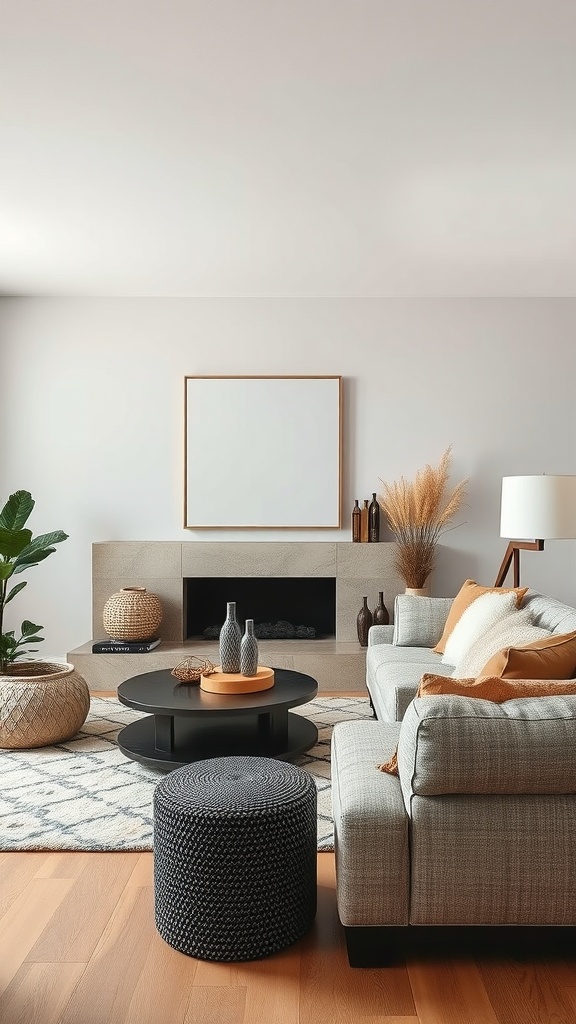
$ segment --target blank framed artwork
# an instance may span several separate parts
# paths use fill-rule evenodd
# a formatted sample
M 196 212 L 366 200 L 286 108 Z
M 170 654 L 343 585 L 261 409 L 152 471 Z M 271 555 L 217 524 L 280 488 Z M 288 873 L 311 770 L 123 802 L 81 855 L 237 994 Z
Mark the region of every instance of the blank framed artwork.
M 341 523 L 342 449 L 342 376 L 185 376 L 185 496 L 184 527 L 190 529 L 274 529 L 340 528 Z

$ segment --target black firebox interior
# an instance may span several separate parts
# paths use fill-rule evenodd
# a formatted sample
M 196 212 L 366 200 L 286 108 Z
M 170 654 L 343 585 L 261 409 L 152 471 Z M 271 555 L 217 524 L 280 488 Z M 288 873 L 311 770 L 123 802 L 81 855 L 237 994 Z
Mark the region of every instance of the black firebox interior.
M 226 617 L 227 602 L 235 601 L 237 618 L 243 629 L 246 617 L 254 619 L 257 636 L 260 626 L 281 623 L 280 636 L 292 633 L 286 623 L 294 628 L 294 637 L 323 638 L 336 636 L 336 578 L 274 578 L 264 577 L 232 578 L 185 578 L 185 599 L 187 639 L 216 638 Z

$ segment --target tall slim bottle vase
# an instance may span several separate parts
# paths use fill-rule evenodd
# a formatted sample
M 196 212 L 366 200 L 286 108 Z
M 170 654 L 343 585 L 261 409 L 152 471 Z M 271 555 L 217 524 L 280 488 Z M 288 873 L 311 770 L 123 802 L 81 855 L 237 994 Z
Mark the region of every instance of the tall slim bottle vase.
M 357 630 L 359 643 L 363 647 L 367 647 L 368 643 L 368 632 L 373 623 L 373 618 L 372 613 L 368 607 L 368 600 L 367 596 L 363 596 L 363 605 L 357 617 Z
M 248 676 L 256 675 L 258 667 L 258 645 L 254 630 L 254 619 L 246 619 L 244 636 L 242 638 L 240 652 L 240 670 L 243 675 Z
M 219 637 L 219 653 L 222 673 L 240 673 L 240 651 L 242 635 L 241 628 L 236 618 L 236 602 L 227 602 L 227 617 L 221 629 Z

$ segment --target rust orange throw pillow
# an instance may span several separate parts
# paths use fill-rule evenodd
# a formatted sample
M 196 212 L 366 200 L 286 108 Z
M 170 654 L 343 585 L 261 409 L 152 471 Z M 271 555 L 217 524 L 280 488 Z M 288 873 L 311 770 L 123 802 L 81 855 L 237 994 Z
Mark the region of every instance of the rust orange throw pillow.
M 482 587 L 469 578 L 462 586 L 452 603 L 441 638 L 433 650 L 441 654 L 445 653 L 445 646 L 448 638 L 465 610 L 481 595 L 488 592 L 507 593 L 514 591 L 517 595 L 516 607 L 519 607 L 528 588 L 508 588 Z
M 488 700 L 498 704 L 511 699 L 523 697 L 538 697 L 555 695 L 576 694 L 576 679 L 514 678 L 504 678 L 497 676 L 485 676 L 474 678 L 457 679 L 426 673 L 422 676 L 416 696 L 423 696 L 441 694 L 451 694 Z
M 481 669 L 480 676 L 499 676 L 505 679 L 537 679 L 550 680 L 567 679 L 573 677 L 576 671 L 576 631 L 566 634 L 554 634 L 521 647 L 507 647 L 494 654 Z

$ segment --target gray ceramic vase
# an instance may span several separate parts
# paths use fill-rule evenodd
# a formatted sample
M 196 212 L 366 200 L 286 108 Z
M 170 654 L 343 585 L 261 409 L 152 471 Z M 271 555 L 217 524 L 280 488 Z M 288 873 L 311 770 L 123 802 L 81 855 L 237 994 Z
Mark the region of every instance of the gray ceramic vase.
M 240 670 L 243 675 L 251 676 L 256 674 L 258 666 L 258 645 L 254 630 L 254 619 L 247 619 L 245 625 L 245 632 L 241 642 L 240 657 Z
M 240 673 L 240 650 L 242 635 L 241 628 L 236 618 L 236 602 L 227 602 L 227 617 L 221 629 L 219 637 L 219 654 L 222 673 Z

